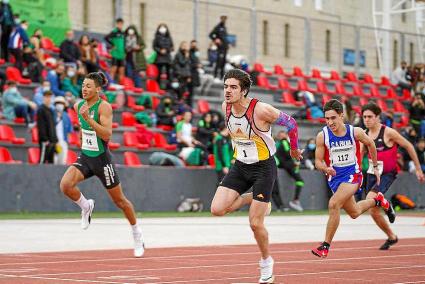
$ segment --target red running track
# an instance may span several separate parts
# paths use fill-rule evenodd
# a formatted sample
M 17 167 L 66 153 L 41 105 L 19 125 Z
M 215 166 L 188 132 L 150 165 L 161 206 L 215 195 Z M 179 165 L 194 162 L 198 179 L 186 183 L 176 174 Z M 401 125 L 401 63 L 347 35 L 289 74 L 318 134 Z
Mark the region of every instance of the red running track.
M 255 245 L 238 245 L 236 246 L 220 246 L 148 249 L 144 257 L 139 259 L 131 257 L 132 250 L 87 251 L 19 254 L 0 254 L 0 283 L 141 283 L 145 284 L 176 283 L 257 283 L 259 274 L 258 265 L 259 255 Z M 319 259 L 311 254 L 310 249 L 318 244 L 308 243 L 278 244 L 270 245 L 275 262 L 276 283 L 425 283 L 425 237 L 414 239 L 402 239 L 388 251 L 377 250 L 383 241 L 354 241 L 334 242 L 328 259 Z

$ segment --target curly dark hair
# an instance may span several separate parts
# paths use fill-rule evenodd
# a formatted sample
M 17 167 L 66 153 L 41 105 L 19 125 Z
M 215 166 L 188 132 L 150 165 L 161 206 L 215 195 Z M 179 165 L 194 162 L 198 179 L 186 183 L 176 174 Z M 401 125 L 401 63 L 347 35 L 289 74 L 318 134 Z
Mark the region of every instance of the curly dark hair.
M 228 79 L 233 78 L 239 81 L 239 85 L 240 85 L 242 91 L 247 91 L 245 95 L 245 97 L 248 95 L 250 88 L 252 85 L 252 80 L 250 75 L 246 72 L 240 69 L 239 69 L 236 68 L 231 70 L 226 73 L 223 80 L 224 82 Z

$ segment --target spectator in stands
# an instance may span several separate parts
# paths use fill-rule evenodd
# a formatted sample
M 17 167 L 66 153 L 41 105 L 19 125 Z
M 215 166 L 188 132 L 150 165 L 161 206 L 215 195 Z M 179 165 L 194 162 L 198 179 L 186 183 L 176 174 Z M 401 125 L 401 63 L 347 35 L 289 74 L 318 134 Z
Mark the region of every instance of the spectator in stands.
M 350 100 L 347 99 L 343 104 L 344 118 L 346 123 L 356 126 L 357 126 L 360 124 L 361 118 L 360 116 L 352 107 Z
M 97 57 L 96 53 L 96 49 L 94 47 L 90 42 L 89 36 L 85 34 L 82 34 L 79 40 L 79 48 L 81 56 L 81 60 L 85 67 L 87 71 L 87 73 L 97 72 L 99 70 Z
M 422 98 L 422 97 L 421 93 L 416 93 L 411 104 L 409 108 L 410 120 L 410 124 L 413 126 L 420 137 L 424 137 L 425 133 L 423 133 L 423 130 L 425 130 L 425 104 Z
M 31 80 L 32 82 L 39 83 L 43 81 L 42 73 L 44 66 L 44 60 L 43 53 L 40 47 L 40 42 L 37 37 L 31 35 L 30 41 L 28 45 L 24 46 L 23 53 L 23 62 L 27 65 L 26 71 L 27 75 Z M 38 31 L 42 31 L 39 28 Z
M 217 60 L 218 53 L 217 48 L 217 47 L 214 42 L 215 41 L 211 41 L 208 48 L 207 53 L 209 65 L 211 67 L 213 67 Z
M 35 57 L 36 57 L 40 63 L 44 65 L 45 58 L 44 57 L 44 52 L 42 48 L 41 39 L 43 38 L 43 34 L 41 29 L 38 28 L 34 30 L 33 34 L 30 38 L 30 45 Z
M 26 31 L 28 27 L 28 22 L 26 21 L 22 21 L 21 23 L 16 25 L 10 35 L 8 45 L 9 51 L 15 58 L 15 65 L 22 73 L 23 69 L 23 48 L 29 44 L 29 39 L 27 34 Z
M 155 64 L 159 71 L 160 75 L 157 79 L 159 83 L 161 78 L 160 78 L 164 71 L 164 68 L 168 80 L 170 80 L 170 72 L 172 60 L 171 56 L 171 52 L 174 51 L 174 47 L 172 38 L 168 27 L 164 22 L 158 25 L 155 35 L 153 43 L 153 48 L 157 55 L 155 60 Z
M 125 32 L 125 38 L 126 60 L 126 76 L 132 78 L 136 87 L 141 88 L 142 86 L 142 82 L 141 75 L 145 72 L 146 68 L 146 59 L 144 54 L 145 44 L 142 38 L 139 34 L 137 30 L 135 25 L 130 25 Z
M 65 71 L 65 73 L 62 80 L 62 89 L 66 92 L 68 92 L 72 94 L 73 100 L 71 98 L 71 102 L 77 100 L 75 99 L 80 98 L 81 90 L 81 82 L 78 82 L 78 77 L 77 70 L 74 66 L 70 65 L 71 66 L 66 66 Z M 69 96 L 67 100 L 70 100 Z
M 3 92 L 4 86 L 6 82 L 7 78 L 6 74 L 4 70 L 0 70 L 0 95 Z
M 189 45 L 186 41 L 182 41 L 180 45 L 179 49 L 174 58 L 173 64 L 174 76 L 178 79 L 179 85 L 178 100 L 181 100 L 183 98 L 183 94 L 188 90 L 188 85 L 192 82 L 191 73 L 191 64 L 189 50 Z
M 228 173 L 232 163 L 233 155 L 233 150 L 231 142 L 229 138 L 229 133 L 226 125 L 223 121 L 219 126 L 219 133 L 216 132 L 213 141 L 213 151 L 215 163 L 215 168 L 217 175 L 217 182 L 220 183 L 224 176 Z
M 17 117 L 21 117 L 25 119 L 26 124 L 30 127 L 34 127 L 34 114 L 37 107 L 35 103 L 23 97 L 18 90 L 16 82 L 12 81 L 9 81 L 5 84 L 7 85 L 7 90 L 3 94 L 2 100 L 3 114 L 7 120 L 12 121 Z
M 189 94 L 187 98 L 186 99 L 187 104 L 192 107 L 193 105 L 192 99 L 193 97 L 194 88 L 200 86 L 200 71 L 204 71 L 202 69 L 202 65 L 200 62 L 200 54 L 199 49 L 197 45 L 197 41 L 193 39 L 190 43 L 190 51 L 189 49 L 190 59 L 191 81 L 188 85 L 188 90 Z
M 394 119 L 394 114 L 392 110 L 387 110 L 387 111 L 382 113 L 381 116 L 381 120 L 382 124 L 388 127 L 393 127 Z
M 185 112 L 183 116 L 183 120 L 177 123 L 176 128 L 176 133 L 177 141 L 181 147 L 195 147 L 198 142 L 194 138 L 192 134 L 192 126 L 191 122 L 192 118 L 192 113 L 190 112 Z
M 58 140 L 56 134 L 54 115 L 53 111 L 51 107 L 52 99 L 52 95 L 53 95 L 51 91 L 45 91 L 43 99 L 43 105 L 38 109 L 37 114 L 37 124 L 39 140 L 40 154 L 40 164 L 48 163 L 53 165 L 55 151 Z
M 299 171 L 299 162 L 295 162 L 292 158 L 290 154 L 290 145 L 288 139 L 288 135 L 286 131 L 279 131 L 276 137 L 276 152 L 275 157 L 277 164 L 278 168 L 283 168 L 295 181 L 295 191 L 293 200 L 289 202 L 289 206 L 293 209 L 300 212 L 303 211 L 299 198 L 301 192 L 304 185 L 304 182 L 300 175 Z M 275 186 L 273 190 L 274 194 L 278 193 L 278 185 L 275 181 Z
M 415 148 L 417 156 L 418 156 L 419 162 L 421 166 L 422 171 L 425 171 L 425 138 L 420 138 L 417 143 Z M 409 172 L 414 173 L 415 173 L 416 170 L 413 161 L 410 161 L 409 164 Z
M 214 77 L 221 80 L 224 75 L 226 59 L 228 49 L 227 30 L 226 25 L 227 16 L 223 15 L 220 18 L 220 23 L 216 25 L 209 35 L 210 39 L 214 41 L 214 42 L 217 47 L 217 60 L 215 66 L 214 73 Z M 219 76 L 220 71 L 220 78 Z
M 204 145 L 205 145 L 210 152 L 212 151 L 212 144 L 214 136 L 215 135 L 217 130 L 214 127 L 212 123 L 212 117 L 211 113 L 207 113 L 203 115 L 203 116 L 198 122 L 196 135 L 196 139 Z
M 406 89 L 410 91 L 412 87 L 411 83 L 406 79 L 407 64 L 406 61 L 402 61 L 400 66 L 395 69 L 392 73 L 391 78 L 391 83 L 398 86 L 402 89 Z
M 61 43 L 60 48 L 60 56 L 63 60 L 65 64 L 70 65 L 68 64 L 74 65 L 75 68 L 78 62 L 80 62 L 81 56 L 80 50 L 78 45 L 74 42 L 74 33 L 71 29 L 66 32 L 66 39 Z
M 62 85 L 62 81 L 65 76 L 65 66 L 63 62 L 58 62 L 55 69 L 49 71 L 46 80 L 50 82 L 51 89 L 54 95 L 57 96 L 61 96 L 65 97 L 72 96 L 72 93 L 69 92 L 64 90 Z
M 124 22 L 122 18 L 118 18 L 116 21 L 116 25 L 114 29 L 107 35 L 103 38 L 112 46 L 111 54 L 112 58 L 112 66 L 110 72 L 111 77 L 114 81 L 117 73 L 117 83 L 119 83 L 121 79 L 124 75 L 125 69 L 125 35 L 123 30 L 123 26 Z
M 175 117 L 176 115 L 176 106 L 172 97 L 168 96 L 164 96 L 161 100 L 157 107 L 155 111 L 157 116 L 159 126 L 160 125 L 166 125 L 174 127 L 176 119 Z
M 7 62 L 9 59 L 8 46 L 9 38 L 12 32 L 13 28 L 15 24 L 12 8 L 10 4 L 9 5 L 9 0 L 2 0 L 2 2 L 0 5 L 0 14 L 1 36 L 0 40 L 1 44 L 1 58 L 6 60 Z
M 315 155 L 316 143 L 314 138 L 310 138 L 307 142 L 306 146 L 304 150 L 303 157 L 303 161 L 306 168 L 310 170 L 314 170 L 315 168 Z
M 66 164 L 68 152 L 68 134 L 72 132 L 72 124 L 69 116 L 67 112 L 65 111 L 68 104 L 64 98 L 65 97 L 56 97 L 54 100 L 54 121 L 55 123 L 57 140 L 56 149 L 54 159 L 54 164 L 64 165 Z
M 49 91 L 51 90 L 50 83 L 50 82 L 46 80 L 44 81 L 43 81 L 42 85 L 36 88 L 33 99 L 34 102 L 37 106 L 38 109 L 43 103 L 43 100 L 44 92 Z

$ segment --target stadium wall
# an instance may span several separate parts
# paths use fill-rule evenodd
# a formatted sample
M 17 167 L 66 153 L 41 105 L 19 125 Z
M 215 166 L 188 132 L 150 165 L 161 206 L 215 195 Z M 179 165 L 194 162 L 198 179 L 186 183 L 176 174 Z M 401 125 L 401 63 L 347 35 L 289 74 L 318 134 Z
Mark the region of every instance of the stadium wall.
M 118 171 L 125 194 L 133 203 L 137 211 L 174 211 L 181 200 L 188 198 L 199 197 L 205 206 L 205 210 L 208 210 L 216 188 L 216 175 L 213 169 L 197 169 L 154 167 L 131 168 L 127 167 L 118 167 Z M 17 165 L 10 165 L 0 164 L 0 212 L 22 211 L 35 212 L 74 211 L 78 210 L 76 205 L 68 200 L 60 191 L 59 187 L 60 179 L 67 168 L 63 166 L 45 165 L 34 166 L 25 164 Z M 305 209 L 326 209 L 330 192 L 327 188 L 325 178 L 320 172 L 314 171 L 302 170 L 301 173 L 306 185 L 301 195 L 301 202 Z M 414 175 L 403 172 L 394 183 L 389 193 L 389 197 L 394 193 L 402 193 L 407 195 L 420 205 L 425 205 L 425 192 L 422 185 L 418 183 Z M 97 211 L 118 211 L 111 201 L 97 178 L 92 178 L 80 184 L 80 188 L 88 198 L 95 198 Z M 286 206 L 293 196 L 294 183 L 283 170 L 279 170 L 280 189 Z
M 297 7 L 292 0 L 263 0 L 251 1 L 229 0 L 101 0 L 74 0 L 69 2 L 70 20 L 74 29 L 97 33 L 107 33 L 112 29 L 115 17 L 120 16 L 124 19 L 126 27 L 130 23 L 136 25 L 143 36 L 147 45 L 146 53 L 150 54 L 155 31 L 159 23 L 163 22 L 169 25 L 176 51 L 181 41 L 189 41 L 197 36 L 199 43 L 202 57 L 206 59 L 206 51 L 210 41 L 207 35 L 219 21 L 219 16 L 225 13 L 228 17 L 228 32 L 236 36 L 237 44 L 229 50 L 229 55 L 242 54 L 248 59 L 259 61 L 269 67 L 278 63 L 285 67 L 300 66 L 307 72 L 315 67 L 325 71 L 333 70 L 366 72 L 378 76 L 379 72 L 377 63 L 376 44 L 373 28 L 372 5 L 370 0 L 348 0 L 344 1 L 332 0 L 322 1 L 322 9 L 317 9 L 313 1 L 302 1 L 302 7 Z M 417 44 L 414 13 L 409 13 L 404 20 L 401 14 L 392 18 L 392 29 L 402 32 L 391 32 L 391 55 L 396 56 L 391 65 L 398 65 L 401 59 L 419 60 L 419 51 Z M 356 48 L 364 54 L 365 66 L 348 65 L 343 63 L 344 50 L 356 50 Z M 288 42 L 285 42 L 285 25 L 288 25 Z M 286 44 L 289 49 L 286 55 L 284 48 Z M 120 9 L 116 9 L 117 3 L 121 3 Z M 265 22 L 267 27 L 267 33 L 264 32 Z M 268 51 L 264 52 L 265 42 Z M 325 41 L 329 34 L 329 42 Z M 346 58 L 354 56 L 346 54 Z M 326 53 L 326 46 L 330 48 Z M 256 6 L 252 10 L 254 2 Z

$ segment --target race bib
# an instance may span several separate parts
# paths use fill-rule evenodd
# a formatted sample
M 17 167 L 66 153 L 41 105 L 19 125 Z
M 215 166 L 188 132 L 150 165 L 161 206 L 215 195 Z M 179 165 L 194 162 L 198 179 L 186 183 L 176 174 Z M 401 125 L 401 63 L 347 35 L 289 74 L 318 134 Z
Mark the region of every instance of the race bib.
M 234 143 L 236 147 L 237 156 L 236 159 L 245 163 L 254 163 L 259 161 L 258 156 L 258 150 L 256 145 L 254 141 L 250 140 L 235 140 Z
M 96 132 L 94 131 L 82 129 L 82 148 L 83 150 L 94 151 L 99 151 L 99 149 L 97 137 Z
M 368 174 L 374 174 L 374 169 L 372 160 L 369 159 L 369 167 L 367 171 Z M 378 161 L 378 170 L 381 175 L 383 172 L 383 161 Z
M 332 165 L 337 167 L 341 167 L 350 166 L 354 164 L 355 164 L 355 153 L 353 150 L 353 146 L 349 145 L 351 146 L 339 147 L 335 147 L 331 149 L 331 157 Z

